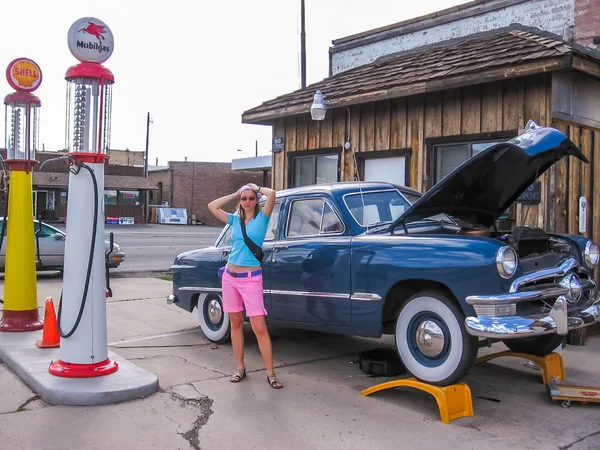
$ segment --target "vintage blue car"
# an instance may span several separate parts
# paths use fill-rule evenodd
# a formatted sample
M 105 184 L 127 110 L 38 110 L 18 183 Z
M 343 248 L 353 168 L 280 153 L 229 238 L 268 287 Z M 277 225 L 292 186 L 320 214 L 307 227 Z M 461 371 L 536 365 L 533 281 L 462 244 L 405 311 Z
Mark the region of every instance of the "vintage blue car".
M 411 189 L 382 182 L 353 182 L 303 187 L 278 192 L 264 246 L 263 276 L 267 322 L 284 326 L 342 334 L 375 337 L 394 333 L 398 354 L 408 370 L 420 380 L 439 385 L 451 384 L 465 375 L 475 361 L 479 348 L 501 340 L 512 350 L 543 356 L 555 350 L 569 330 L 589 325 L 600 320 L 600 300 L 592 274 L 600 258 L 598 247 L 582 236 L 547 233 L 540 229 L 517 226 L 511 231 L 498 231 L 497 220 L 524 190 L 557 161 L 569 155 L 587 161 L 579 149 L 560 131 L 531 124 L 523 134 L 508 142 L 497 144 L 473 157 L 423 195 Z M 213 247 L 181 253 L 171 268 L 174 275 L 173 290 L 167 301 L 191 312 L 197 307 L 202 331 L 209 340 L 220 343 L 229 339 L 229 316 L 222 311 L 219 268 L 225 264 L 230 250 L 230 227 L 225 226 Z

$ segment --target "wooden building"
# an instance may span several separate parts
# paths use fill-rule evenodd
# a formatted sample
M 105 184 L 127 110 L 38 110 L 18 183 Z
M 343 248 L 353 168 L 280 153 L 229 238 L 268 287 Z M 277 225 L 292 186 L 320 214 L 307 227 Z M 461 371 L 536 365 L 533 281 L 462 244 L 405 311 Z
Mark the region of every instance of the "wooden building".
M 464 161 L 489 145 L 516 136 L 529 120 L 560 129 L 580 147 L 591 163 L 586 165 L 574 158 L 562 160 L 541 177 L 541 197 L 538 204 L 515 204 L 507 214 L 519 225 L 541 226 L 548 230 L 579 233 L 578 204 L 580 195 L 587 198 L 589 207 L 586 231 L 580 234 L 600 240 L 600 53 L 537 29 L 514 25 L 508 27 L 441 42 L 378 58 L 372 62 L 345 70 L 303 89 L 275 98 L 245 112 L 241 118 L 244 123 L 272 125 L 274 138 L 283 138 L 284 149 L 273 153 L 272 184 L 275 189 L 332 181 L 373 180 L 398 174 L 396 181 L 424 192 Z M 327 105 L 327 113 L 324 121 L 312 121 L 309 112 L 316 89 L 323 92 Z

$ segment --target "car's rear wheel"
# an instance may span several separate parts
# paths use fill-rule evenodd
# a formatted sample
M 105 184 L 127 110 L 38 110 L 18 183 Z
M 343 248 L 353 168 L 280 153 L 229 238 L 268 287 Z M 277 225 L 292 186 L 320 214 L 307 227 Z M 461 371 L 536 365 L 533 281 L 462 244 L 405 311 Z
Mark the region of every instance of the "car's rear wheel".
M 474 364 L 477 354 L 477 339 L 469 335 L 463 325 L 465 316 L 454 302 L 441 292 L 435 291 L 426 291 L 414 295 L 407 300 L 400 310 L 396 323 L 395 339 L 398 351 L 404 365 L 417 379 L 434 385 L 446 385 L 454 383 L 464 376 Z
M 230 338 L 230 325 L 228 313 L 224 312 L 221 296 L 216 294 L 209 294 L 202 299 L 202 295 L 198 307 L 198 315 L 200 322 L 200 327 L 204 335 L 212 342 L 220 344 L 227 342 Z
M 527 338 L 512 339 L 504 340 L 503 343 L 513 352 L 530 354 L 537 356 L 545 356 L 551 353 L 563 343 L 564 336 L 556 334 L 552 334 L 548 335 L 545 335 Z

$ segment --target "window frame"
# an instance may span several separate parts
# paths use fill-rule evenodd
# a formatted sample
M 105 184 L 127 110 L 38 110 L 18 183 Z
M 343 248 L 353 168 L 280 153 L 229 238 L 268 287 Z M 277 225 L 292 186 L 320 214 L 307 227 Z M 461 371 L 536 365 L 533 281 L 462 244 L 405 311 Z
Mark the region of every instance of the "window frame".
M 327 197 L 321 196 L 314 196 L 312 197 L 301 197 L 292 199 L 289 203 L 287 210 L 286 225 L 283 234 L 285 238 L 291 240 L 298 239 L 311 238 L 323 236 L 336 236 L 346 234 L 346 225 L 339 212 L 329 200 Z M 323 205 L 320 217 L 319 230 L 318 234 L 295 236 L 289 236 L 288 234 L 292 213 L 294 203 L 300 201 L 307 201 L 310 200 L 323 200 Z M 324 208 L 326 202 L 342 224 L 343 228 L 341 231 L 333 233 L 321 233 L 322 225 L 323 224 Z
M 292 151 L 287 153 L 288 163 L 288 178 L 289 182 L 288 187 L 296 187 L 294 183 L 294 158 L 306 158 L 313 157 L 314 159 L 315 179 L 312 185 L 316 185 L 316 160 L 318 156 L 337 156 L 337 162 L 336 179 L 334 182 L 340 182 L 340 172 L 341 150 L 338 146 L 333 148 L 323 148 L 315 150 Z M 298 187 L 309 186 L 309 185 L 298 186 Z
M 427 165 L 426 170 L 427 174 L 424 180 L 422 191 L 425 192 L 431 188 L 436 184 L 437 155 L 435 149 L 439 145 L 453 145 L 468 143 L 473 144 L 500 141 L 506 141 L 515 137 L 519 134 L 519 129 L 510 129 L 508 130 L 470 134 L 457 135 L 453 136 L 436 138 L 425 138 L 425 144 L 427 151 Z

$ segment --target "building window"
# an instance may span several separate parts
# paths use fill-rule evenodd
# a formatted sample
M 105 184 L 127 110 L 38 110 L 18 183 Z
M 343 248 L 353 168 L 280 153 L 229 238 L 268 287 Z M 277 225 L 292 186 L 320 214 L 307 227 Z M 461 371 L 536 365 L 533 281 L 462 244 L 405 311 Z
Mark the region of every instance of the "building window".
M 139 191 L 119 191 L 118 200 L 119 205 L 139 206 Z
M 440 181 L 455 169 L 470 158 L 498 142 L 467 142 L 465 143 L 439 144 L 434 146 L 435 162 L 436 160 L 435 171 L 435 183 Z
M 338 162 L 339 158 L 337 154 L 328 154 L 324 155 L 304 156 L 292 157 L 292 187 L 298 187 L 302 186 L 338 182 Z
M 104 193 L 104 199 L 105 205 L 116 205 L 117 203 L 117 191 L 115 190 L 105 190 Z

